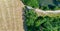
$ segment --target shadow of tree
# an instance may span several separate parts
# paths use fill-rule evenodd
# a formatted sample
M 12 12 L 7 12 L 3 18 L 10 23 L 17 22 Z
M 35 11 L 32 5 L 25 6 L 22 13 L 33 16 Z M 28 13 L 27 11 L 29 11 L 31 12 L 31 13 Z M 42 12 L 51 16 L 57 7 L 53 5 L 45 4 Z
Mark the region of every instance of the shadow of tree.
M 22 13 L 23 19 L 22 17 L 23 21 L 23 25 L 24 31 L 27 31 L 26 21 L 25 18 L 24 13 L 25 15 L 24 9 L 25 8 L 22 9 L 23 15 Z

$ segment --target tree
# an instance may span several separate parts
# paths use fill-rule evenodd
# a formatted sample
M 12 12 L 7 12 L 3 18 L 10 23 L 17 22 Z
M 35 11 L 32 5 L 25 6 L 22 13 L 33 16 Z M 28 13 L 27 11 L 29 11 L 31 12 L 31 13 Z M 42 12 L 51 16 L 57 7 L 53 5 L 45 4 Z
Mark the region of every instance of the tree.
M 30 6 L 34 8 L 38 8 L 39 6 L 38 0 L 22 0 L 25 5 Z
M 55 6 L 54 10 L 59 10 L 60 8 L 57 6 Z
M 31 10 L 26 8 L 25 8 L 24 12 L 25 10 L 25 20 L 28 31 L 33 31 L 34 29 L 34 24 L 35 20 L 37 17 L 38 16 L 32 8 Z

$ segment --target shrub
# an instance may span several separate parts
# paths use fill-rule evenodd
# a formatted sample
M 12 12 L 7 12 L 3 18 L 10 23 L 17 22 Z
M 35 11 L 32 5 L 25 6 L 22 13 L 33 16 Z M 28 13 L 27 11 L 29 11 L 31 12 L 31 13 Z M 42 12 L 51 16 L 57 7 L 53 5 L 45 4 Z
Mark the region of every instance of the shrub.
M 59 23 L 60 25 L 60 18 L 59 17 L 55 18 L 57 17 L 43 17 L 47 19 L 46 22 L 41 25 L 42 28 L 40 28 L 41 30 L 46 31 L 58 31 L 58 30 L 60 27 Z
M 56 6 L 55 6 L 54 10 L 59 10 L 60 8 L 60 7 Z
M 37 16 L 38 16 L 34 11 L 33 9 L 30 10 L 25 8 L 25 19 L 26 25 L 28 30 L 26 31 L 33 31 L 34 29 L 34 22 Z
M 25 5 L 30 6 L 34 8 L 38 8 L 39 7 L 38 0 L 22 0 Z

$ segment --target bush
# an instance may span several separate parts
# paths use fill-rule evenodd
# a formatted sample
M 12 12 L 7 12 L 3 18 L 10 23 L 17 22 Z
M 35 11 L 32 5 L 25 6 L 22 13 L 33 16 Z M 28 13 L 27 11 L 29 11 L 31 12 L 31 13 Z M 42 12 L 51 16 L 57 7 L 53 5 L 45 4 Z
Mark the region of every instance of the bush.
M 44 10 L 48 10 L 51 9 L 47 6 L 43 6 L 42 9 Z
M 25 5 L 30 6 L 34 8 L 38 8 L 39 7 L 38 0 L 22 0 Z
M 55 6 L 54 10 L 60 10 L 60 7 L 56 6 Z
M 30 10 L 25 8 L 25 19 L 26 25 L 28 30 L 26 31 L 33 31 L 34 29 L 34 22 L 37 16 L 38 16 L 34 11 L 33 9 Z
M 46 31 L 58 31 L 58 30 L 60 27 L 59 23 L 60 25 L 60 18 L 59 17 L 55 18 L 57 17 L 49 17 L 45 16 L 47 17 L 43 17 L 47 19 L 46 22 L 41 25 L 42 28 L 40 28 L 41 30 Z

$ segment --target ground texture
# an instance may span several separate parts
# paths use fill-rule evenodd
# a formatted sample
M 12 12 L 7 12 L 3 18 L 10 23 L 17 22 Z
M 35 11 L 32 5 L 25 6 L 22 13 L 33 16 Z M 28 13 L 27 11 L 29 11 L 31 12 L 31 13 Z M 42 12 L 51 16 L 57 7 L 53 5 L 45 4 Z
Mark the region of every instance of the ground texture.
M 24 31 L 23 26 L 22 13 L 22 9 L 23 5 L 21 1 L 19 0 L 0 0 L 0 31 Z

